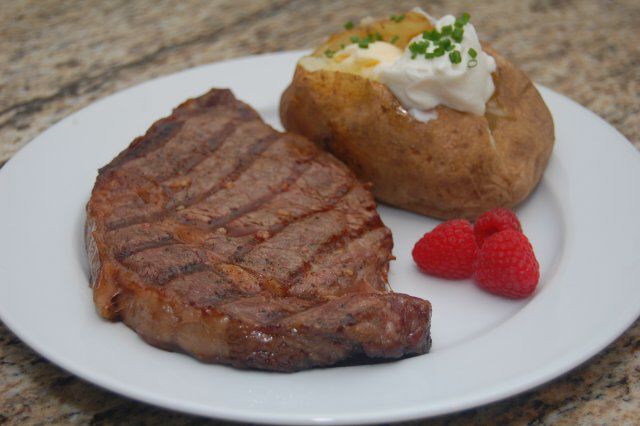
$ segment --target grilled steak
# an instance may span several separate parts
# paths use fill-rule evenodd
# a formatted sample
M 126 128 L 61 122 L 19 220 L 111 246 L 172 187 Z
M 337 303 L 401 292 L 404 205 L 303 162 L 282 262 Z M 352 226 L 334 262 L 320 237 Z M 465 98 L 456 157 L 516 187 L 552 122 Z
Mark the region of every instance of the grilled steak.
M 379 218 L 371 194 L 343 164 L 302 137 L 273 130 L 247 105 L 235 99 L 230 90 L 215 90 L 182 104 L 168 117 L 160 120 L 99 172 L 87 209 L 86 238 L 95 303 L 101 316 L 110 320 L 122 320 L 153 346 L 187 352 L 200 360 L 268 370 L 289 371 L 333 364 L 356 357 L 393 358 L 429 351 L 430 302 L 390 291 L 386 282 L 392 244 L 391 234 Z

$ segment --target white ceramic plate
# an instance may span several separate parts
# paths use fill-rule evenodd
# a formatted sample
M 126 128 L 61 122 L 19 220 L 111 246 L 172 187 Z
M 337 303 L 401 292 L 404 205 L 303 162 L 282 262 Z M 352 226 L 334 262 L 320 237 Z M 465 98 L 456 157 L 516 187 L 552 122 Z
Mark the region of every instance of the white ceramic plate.
M 510 301 L 484 293 L 469 281 L 455 282 L 435 279 L 417 272 L 409 254 L 416 239 L 435 225 L 436 221 L 392 208 L 379 207 L 384 221 L 393 231 L 397 259 L 391 266 L 390 280 L 394 290 L 429 299 L 433 305 L 433 350 L 428 355 L 382 364 L 312 370 L 290 374 L 238 370 L 223 366 L 202 364 L 184 355 L 161 351 L 146 344 L 122 323 L 106 323 L 97 316 L 92 301 L 82 237 L 85 205 L 99 167 L 107 163 L 136 136 L 186 98 L 199 95 L 213 86 L 231 88 L 239 98 L 251 104 L 271 123 L 279 127 L 277 112 L 279 97 L 290 78 L 300 51 L 241 59 L 199 67 L 148 82 L 106 98 L 64 119 L 31 142 L 0 170 L 0 317 L 21 339 L 51 361 L 93 383 L 138 400 L 173 409 L 213 417 L 262 423 L 363 423 L 395 421 L 448 413 L 498 400 L 542 384 L 585 361 L 623 332 L 640 313 L 640 156 L 622 135 L 594 114 L 546 88 L 540 89 L 555 118 L 557 139 L 555 150 L 541 185 L 517 212 L 534 246 L 541 265 L 541 284 L 535 296 L 525 301 Z

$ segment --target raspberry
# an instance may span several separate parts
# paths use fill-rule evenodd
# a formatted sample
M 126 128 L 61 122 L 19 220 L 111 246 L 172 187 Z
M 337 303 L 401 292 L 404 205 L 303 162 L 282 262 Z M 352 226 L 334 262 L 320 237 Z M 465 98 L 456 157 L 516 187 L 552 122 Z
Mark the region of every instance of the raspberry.
M 522 232 L 522 227 L 517 217 L 511 210 L 503 208 L 495 208 L 484 213 L 475 221 L 474 230 L 478 246 L 482 247 L 485 239 L 496 233 L 507 229 L 511 229 Z
M 520 298 L 528 296 L 534 292 L 539 280 L 539 265 L 535 257 L 532 246 L 525 235 L 513 229 L 508 229 L 494 234 L 487 238 L 480 250 L 478 255 L 474 277 L 480 287 L 490 292 L 511 298 Z
M 450 220 L 439 225 L 425 235 L 416 243 L 412 252 L 413 259 L 421 270 L 429 274 L 450 279 L 459 279 L 470 278 L 473 274 L 474 264 L 478 253 L 478 249 L 471 224 L 466 220 Z

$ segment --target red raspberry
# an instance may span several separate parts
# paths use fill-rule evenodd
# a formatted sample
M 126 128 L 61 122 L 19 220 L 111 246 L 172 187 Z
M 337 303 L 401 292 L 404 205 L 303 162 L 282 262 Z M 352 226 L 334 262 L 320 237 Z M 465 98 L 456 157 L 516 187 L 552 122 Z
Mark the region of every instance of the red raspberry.
M 511 229 L 522 232 L 522 228 L 520 223 L 513 211 L 503 208 L 495 208 L 484 213 L 475 221 L 474 230 L 478 246 L 482 247 L 485 239 L 496 233 L 507 229 Z
M 479 252 L 474 277 L 480 287 L 490 292 L 512 298 L 520 298 L 528 296 L 534 292 L 539 280 L 539 265 L 535 257 L 532 246 L 525 235 L 515 230 L 508 229 L 490 236 L 485 241 Z
M 420 269 L 429 274 L 450 279 L 464 279 L 472 276 L 475 262 L 478 253 L 478 249 L 470 222 L 459 219 L 442 223 L 426 234 L 415 244 L 412 254 L 414 260 Z

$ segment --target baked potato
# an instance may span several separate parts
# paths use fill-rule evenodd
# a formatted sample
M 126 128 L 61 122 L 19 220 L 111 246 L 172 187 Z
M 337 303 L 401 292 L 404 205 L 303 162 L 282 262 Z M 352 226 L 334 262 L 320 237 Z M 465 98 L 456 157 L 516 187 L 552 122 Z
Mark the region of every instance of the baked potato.
M 298 63 L 291 83 L 282 96 L 280 104 L 280 117 L 285 128 L 308 138 L 346 163 L 362 181 L 372 182 L 372 191 L 378 200 L 400 208 L 441 219 L 463 217 L 474 219 L 486 210 L 497 207 L 511 208 L 526 198 L 538 183 L 548 162 L 554 142 L 554 129 L 552 117 L 536 88 L 523 72 L 483 43 L 483 50 L 495 59 L 497 70 L 491 75 L 495 89 L 483 116 L 460 111 L 441 105 L 435 108 L 437 118 L 424 122 L 410 114 L 388 87 L 357 69 L 345 71 L 322 65 L 323 61 L 304 59 Z M 343 47 L 355 37 L 373 34 L 385 40 L 392 38 L 395 45 L 404 49 L 413 37 L 432 28 L 431 20 L 422 13 L 408 12 L 400 22 L 392 18 L 364 24 L 332 36 L 312 53 L 311 58 L 320 58 Z

